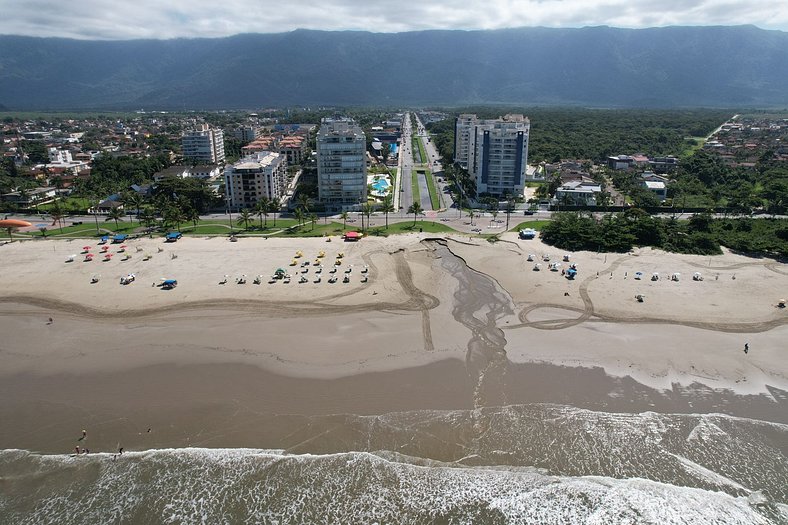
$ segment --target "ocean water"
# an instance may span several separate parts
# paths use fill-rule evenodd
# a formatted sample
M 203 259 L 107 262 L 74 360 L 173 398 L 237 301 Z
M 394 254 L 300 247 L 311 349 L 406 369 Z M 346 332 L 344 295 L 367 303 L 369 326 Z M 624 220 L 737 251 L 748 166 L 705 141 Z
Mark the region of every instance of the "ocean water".
M 112 454 L 42 455 L 20 450 L 0 451 L 0 523 L 40 524 L 85 523 L 502 523 L 569 524 L 788 524 L 788 494 L 788 426 L 718 415 L 612 414 L 554 405 L 525 405 L 464 411 L 421 411 L 373 416 L 316 417 L 304 436 L 320 451 L 184 448 L 127 452 L 113 460 Z M 342 426 L 342 439 L 320 438 L 328 427 Z

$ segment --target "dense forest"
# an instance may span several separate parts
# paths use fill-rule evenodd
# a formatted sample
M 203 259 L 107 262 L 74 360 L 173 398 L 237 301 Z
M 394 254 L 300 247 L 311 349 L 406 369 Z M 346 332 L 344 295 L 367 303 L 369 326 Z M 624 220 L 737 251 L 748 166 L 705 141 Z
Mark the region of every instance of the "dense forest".
M 540 238 L 548 244 L 571 251 L 584 250 L 606 252 L 626 252 L 637 246 L 649 246 L 674 252 L 712 255 L 721 253 L 720 245 L 741 252 L 788 256 L 788 219 L 714 219 L 707 213 L 693 215 L 689 221 L 679 221 L 673 218 L 660 218 L 651 216 L 636 207 L 620 214 L 608 214 L 599 220 L 588 213 L 564 212 L 554 214 L 553 219 L 541 231 Z
M 522 113 L 530 118 L 531 124 L 529 143 L 529 164 L 537 164 L 542 161 L 555 162 L 561 159 L 583 159 L 601 163 L 610 155 L 642 153 L 652 156 L 667 155 L 681 156 L 697 144 L 697 138 L 706 136 L 733 115 L 730 111 L 720 110 L 600 110 L 568 108 L 555 109 L 545 108 L 507 108 L 470 107 L 452 113 L 474 113 L 480 118 L 496 118 L 507 113 Z M 444 159 L 452 159 L 454 132 L 454 118 L 448 119 L 428 125 L 429 130 L 436 135 L 435 140 Z

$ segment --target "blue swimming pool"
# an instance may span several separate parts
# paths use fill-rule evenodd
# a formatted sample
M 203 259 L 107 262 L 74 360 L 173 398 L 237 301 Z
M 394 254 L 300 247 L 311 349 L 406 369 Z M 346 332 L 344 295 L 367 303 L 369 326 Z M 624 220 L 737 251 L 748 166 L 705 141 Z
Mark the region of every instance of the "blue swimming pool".
M 388 180 L 380 178 L 371 184 L 374 191 L 383 193 L 387 191 L 390 186 Z

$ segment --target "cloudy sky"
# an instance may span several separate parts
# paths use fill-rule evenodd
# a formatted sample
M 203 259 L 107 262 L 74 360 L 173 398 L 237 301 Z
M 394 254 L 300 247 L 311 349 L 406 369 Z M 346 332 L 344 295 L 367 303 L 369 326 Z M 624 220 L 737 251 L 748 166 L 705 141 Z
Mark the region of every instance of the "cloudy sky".
M 485 29 L 526 26 L 569 27 L 604 25 L 635 28 L 674 25 L 730 25 L 753 24 L 765 29 L 788 31 L 788 1 L 784 0 L 425 0 L 133 0 L 124 2 L 104 0 L 74 0 L 70 2 L 47 0 L 0 0 L 0 34 L 68 37 L 86 39 L 110 39 L 200 37 L 215 37 L 243 33 L 281 32 L 301 28 L 332 30 L 366 30 L 378 32 L 395 32 L 426 29 Z

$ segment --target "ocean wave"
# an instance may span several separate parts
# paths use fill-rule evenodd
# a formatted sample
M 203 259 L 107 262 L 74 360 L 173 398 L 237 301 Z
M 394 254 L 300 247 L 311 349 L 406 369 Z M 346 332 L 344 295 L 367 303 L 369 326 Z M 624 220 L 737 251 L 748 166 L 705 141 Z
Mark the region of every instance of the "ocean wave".
M 765 501 L 694 488 L 678 487 L 648 480 L 595 477 L 550 476 L 527 469 L 414 464 L 401 455 L 396 459 L 366 452 L 291 455 L 278 451 L 247 449 L 170 449 L 127 453 L 113 461 L 109 453 L 76 457 L 39 455 L 22 451 L 0 452 L 4 489 L 0 495 L 0 518 L 7 523 L 376 523 L 556 523 L 767 524 L 784 523 L 788 516 L 781 507 Z

